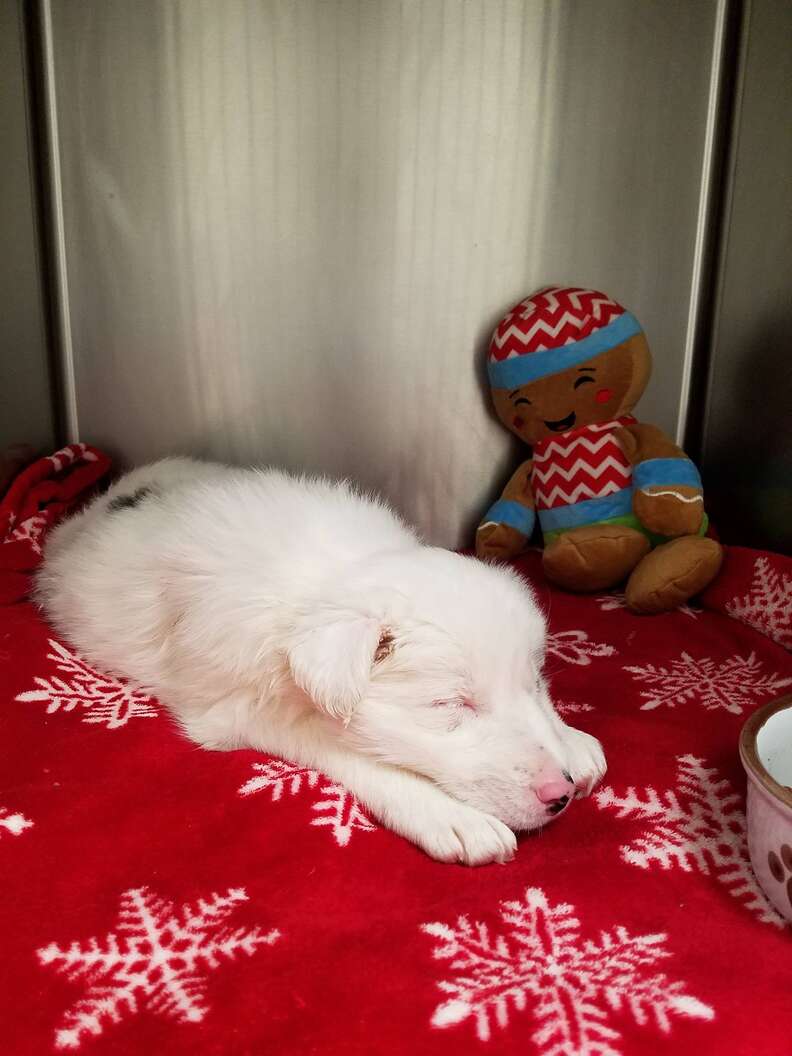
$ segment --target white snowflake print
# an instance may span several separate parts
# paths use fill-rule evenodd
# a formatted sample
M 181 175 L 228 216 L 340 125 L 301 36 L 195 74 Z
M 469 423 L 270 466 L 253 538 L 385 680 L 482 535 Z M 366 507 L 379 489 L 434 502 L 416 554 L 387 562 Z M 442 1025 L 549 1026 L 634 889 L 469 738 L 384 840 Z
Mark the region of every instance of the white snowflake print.
M 538 1056 L 620 1056 L 620 1033 L 612 1026 L 609 1011 L 626 1011 L 641 1027 L 651 1022 L 665 1034 L 671 1030 L 671 1015 L 710 1020 L 715 1016 L 711 1007 L 685 992 L 685 984 L 656 971 L 655 964 L 668 957 L 665 934 L 631 936 L 623 926 L 584 940 L 580 934 L 580 923 L 569 904 L 551 905 L 542 889 L 528 887 L 523 900 L 501 903 L 500 914 L 504 927 L 501 933 L 491 934 L 487 924 L 460 917 L 453 927 L 439 922 L 423 925 L 422 930 L 439 940 L 433 952 L 434 958 L 450 962 L 448 977 L 436 985 L 447 997 L 435 1010 L 431 1025 L 446 1029 L 471 1018 L 480 1041 L 490 1040 L 493 1026 L 507 1028 L 512 1008 L 522 1013 L 530 1006 L 536 1028 L 532 1036 Z
M 624 592 L 614 591 L 604 595 L 598 596 L 596 600 L 598 601 L 601 611 L 610 611 L 627 608 L 626 599 Z M 700 608 L 684 603 L 675 609 L 670 611 L 681 613 L 693 619 L 697 619 L 702 611 Z M 666 615 L 665 612 L 659 615 Z
M 13 529 L 5 542 L 27 541 L 35 553 L 40 557 L 43 552 L 41 540 L 48 521 L 44 515 L 36 514 L 28 518 Z
M 51 652 L 46 655 L 69 680 L 56 676 L 47 679 L 39 677 L 33 678 L 37 688 L 19 694 L 15 700 L 22 702 L 47 702 L 47 715 L 59 711 L 69 712 L 78 709 L 82 712 L 82 722 L 105 725 L 109 729 L 117 729 L 124 726 L 133 718 L 155 717 L 158 713 L 152 697 L 114 677 L 94 670 L 84 660 L 57 641 L 49 640 Z
M 605 643 L 600 643 L 589 641 L 588 635 L 583 629 L 552 633 L 547 636 L 546 649 L 547 655 L 556 657 L 572 664 L 586 666 L 591 663 L 591 658 L 612 656 L 616 651 L 614 647 Z
M 230 889 L 226 895 L 213 894 L 208 901 L 200 900 L 194 908 L 187 904 L 178 908 L 143 887 L 123 892 L 117 926 L 100 941 L 95 938 L 63 947 L 54 943 L 36 952 L 41 965 L 50 965 L 73 981 L 85 979 L 86 995 L 65 1013 L 62 1026 L 56 1031 L 55 1042 L 58 1049 L 78 1049 L 85 1035 L 100 1035 L 108 1021 L 115 1023 L 144 1009 L 183 1022 L 201 1022 L 208 1010 L 205 998 L 207 973 L 219 967 L 223 958 L 231 960 L 240 952 L 250 956 L 262 945 L 270 946 L 280 937 L 277 929 L 264 933 L 258 927 L 233 929 L 223 926 L 237 905 L 248 900 L 244 889 Z
M 749 593 L 741 598 L 736 598 L 726 605 L 726 610 L 729 615 L 754 628 L 786 648 L 792 648 L 792 577 L 773 567 L 768 557 L 761 556 L 756 559 Z
M 763 922 L 783 927 L 785 922 L 766 899 L 754 876 L 748 853 L 745 818 L 741 809 L 742 799 L 727 780 L 720 778 L 717 769 L 705 767 L 705 761 L 690 755 L 678 757 L 677 788 L 659 793 L 651 786 L 638 792 L 631 786 L 619 797 L 610 786 L 595 792 L 595 799 L 600 809 L 614 809 L 618 818 L 635 818 L 649 823 L 638 838 L 619 849 L 624 862 L 647 870 L 654 864 L 665 870 L 677 867 L 688 872 L 696 870 L 707 876 L 714 875 L 733 897 L 739 900 Z
M 733 656 L 724 661 L 716 661 L 709 658 L 694 659 L 690 654 L 685 652 L 668 667 L 650 665 L 624 667 L 636 680 L 650 687 L 640 692 L 644 700 L 640 710 L 652 710 L 662 706 L 672 707 L 693 700 L 708 710 L 722 709 L 737 715 L 742 714 L 744 707 L 750 707 L 792 683 L 792 678 L 783 678 L 776 674 L 764 672 L 762 665 L 753 652 L 746 657 Z
M 33 827 L 33 822 L 20 813 L 10 813 L 7 808 L 0 807 L 0 837 L 5 833 L 17 836 L 27 829 Z
M 575 714 L 594 711 L 594 706 L 586 702 L 566 701 L 555 701 L 555 708 L 558 713 L 562 715 Z
M 68 445 L 49 456 L 47 456 L 47 460 L 51 462 L 56 472 L 61 472 L 76 461 L 78 459 L 88 462 L 93 462 L 97 461 L 97 456 L 87 448 L 86 444 L 82 442 L 78 442 L 73 444 Z
M 237 792 L 244 797 L 268 789 L 273 803 L 279 801 L 285 791 L 293 797 L 303 790 L 318 790 L 311 808 L 318 815 L 310 820 L 313 826 L 330 826 L 337 845 L 343 848 L 349 844 L 353 831 L 373 831 L 377 827 L 363 812 L 354 796 L 341 786 L 333 783 L 318 771 L 279 760 L 272 759 L 264 763 L 254 763 L 253 768 L 257 775 L 249 779 Z

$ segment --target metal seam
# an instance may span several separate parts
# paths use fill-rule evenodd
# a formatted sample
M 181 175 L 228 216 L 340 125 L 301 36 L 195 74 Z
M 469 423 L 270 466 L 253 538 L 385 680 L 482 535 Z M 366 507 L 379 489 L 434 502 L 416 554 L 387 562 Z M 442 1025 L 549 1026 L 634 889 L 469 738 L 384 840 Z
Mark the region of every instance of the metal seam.
M 716 158 L 715 143 L 722 103 L 724 76 L 724 62 L 729 0 L 718 0 L 714 30 L 706 125 L 702 164 L 688 316 L 686 328 L 676 432 L 677 444 L 683 444 L 688 422 L 691 382 L 703 300 L 702 293 L 706 281 L 707 249 L 712 220 L 712 192 Z
M 43 123 L 48 156 L 47 173 L 47 187 L 52 227 L 53 267 L 56 343 L 61 385 L 62 410 L 67 442 L 72 443 L 79 441 L 79 427 L 71 323 L 60 159 L 51 4 L 49 0 L 39 0 L 39 9 L 43 56 Z

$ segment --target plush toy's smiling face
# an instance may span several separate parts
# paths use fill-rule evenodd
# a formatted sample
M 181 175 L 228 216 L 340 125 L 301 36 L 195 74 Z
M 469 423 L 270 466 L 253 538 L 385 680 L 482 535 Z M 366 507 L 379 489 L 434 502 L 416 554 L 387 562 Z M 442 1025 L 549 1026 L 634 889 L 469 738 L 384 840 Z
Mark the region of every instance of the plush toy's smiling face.
M 629 412 L 643 393 L 650 373 L 650 354 L 643 333 L 638 333 L 623 343 L 580 364 L 509 390 L 493 388 L 493 398 L 497 414 L 505 425 L 529 445 L 555 434 L 614 419 Z

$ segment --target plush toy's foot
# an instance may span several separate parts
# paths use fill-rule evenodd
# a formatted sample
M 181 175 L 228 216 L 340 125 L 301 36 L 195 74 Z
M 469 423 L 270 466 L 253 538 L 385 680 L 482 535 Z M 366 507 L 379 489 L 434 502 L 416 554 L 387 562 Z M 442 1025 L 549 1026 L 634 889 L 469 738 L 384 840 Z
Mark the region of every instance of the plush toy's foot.
M 592 525 L 565 532 L 546 547 L 543 556 L 543 567 L 548 579 L 564 589 L 575 592 L 590 592 L 609 588 L 623 581 L 650 550 L 650 542 L 644 534 L 629 527 L 613 525 Z
M 476 554 L 479 559 L 498 559 L 507 560 L 517 556 L 525 549 L 528 540 L 521 532 L 505 524 L 486 524 L 478 529 L 476 537 Z
M 674 609 L 705 588 L 716 576 L 721 566 L 723 555 L 722 548 L 715 540 L 698 536 L 684 536 L 659 546 L 644 558 L 633 572 L 627 584 L 625 595 L 627 606 L 633 613 L 652 614 Z

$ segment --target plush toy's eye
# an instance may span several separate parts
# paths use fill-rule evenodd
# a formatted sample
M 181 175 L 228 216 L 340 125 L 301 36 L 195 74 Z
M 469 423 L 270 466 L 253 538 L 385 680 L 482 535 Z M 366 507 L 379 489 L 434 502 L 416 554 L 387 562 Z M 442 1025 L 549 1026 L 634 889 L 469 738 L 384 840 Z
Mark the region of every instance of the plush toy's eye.
M 589 376 L 583 376 L 576 380 L 573 387 L 576 389 L 585 383 L 594 381 L 594 378 Z
M 522 404 L 530 405 L 530 401 L 526 398 L 521 397 L 514 402 L 515 407 Z

